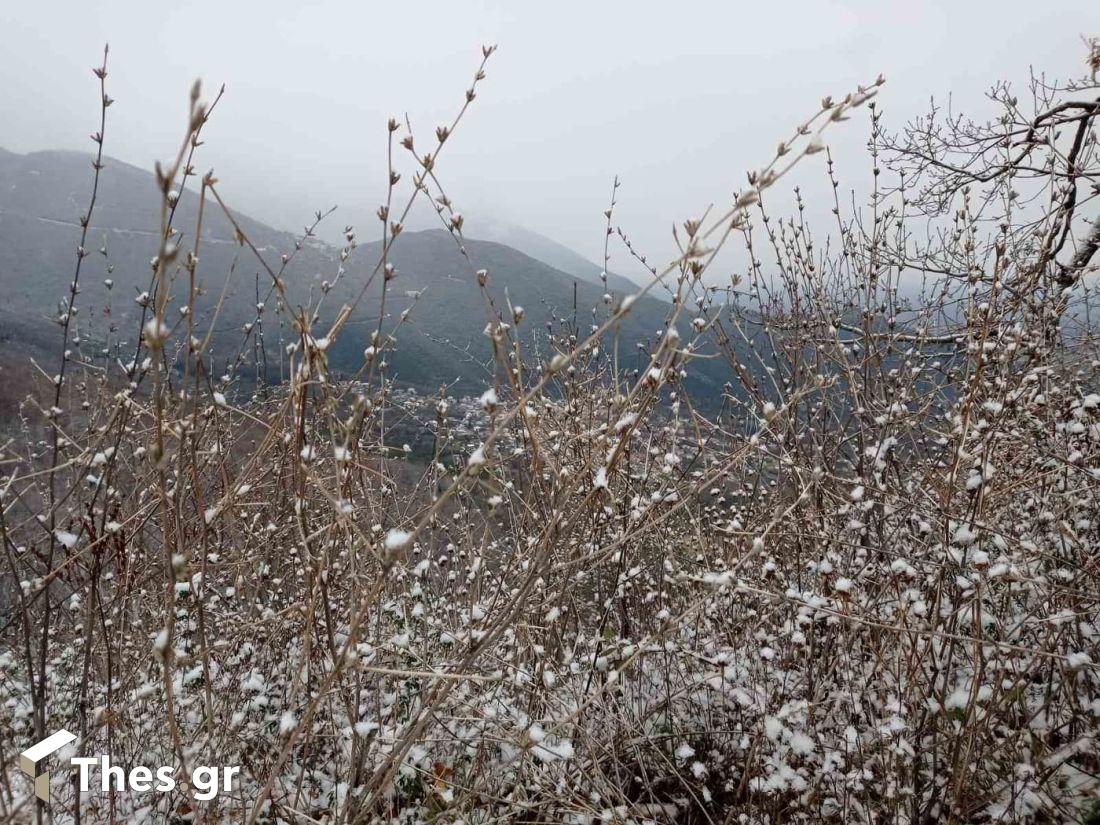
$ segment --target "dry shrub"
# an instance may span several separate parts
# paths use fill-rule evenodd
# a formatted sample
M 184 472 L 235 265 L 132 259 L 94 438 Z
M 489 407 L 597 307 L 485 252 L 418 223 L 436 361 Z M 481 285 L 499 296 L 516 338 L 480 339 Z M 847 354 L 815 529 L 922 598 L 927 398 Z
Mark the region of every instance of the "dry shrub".
M 298 335 L 283 357 L 288 381 L 271 389 L 210 373 L 209 345 L 187 313 L 201 266 L 201 226 L 182 249 L 172 220 L 209 112 L 196 85 L 184 141 L 160 170 L 163 230 L 134 361 L 98 366 L 71 350 L 43 403 L 25 405 L 23 446 L 9 445 L 3 490 L 4 589 L 0 815 L 28 819 L 36 805 L 14 754 L 62 725 L 77 733 L 79 754 L 109 753 L 116 764 L 241 765 L 234 792 L 201 802 L 185 793 L 74 796 L 72 780 L 58 770 L 51 815 L 89 821 L 482 822 L 1074 821 L 1097 799 L 1099 396 L 1089 303 L 1097 242 L 1096 84 L 1033 86 L 1032 115 L 1002 86 L 993 93 L 1005 116 L 986 123 L 928 118 L 887 136 L 873 98 L 881 80 L 840 100 L 825 100 L 726 209 L 710 210 L 678 231 L 682 256 L 651 278 L 673 294 L 666 333 L 641 370 L 621 368 L 613 333 L 634 298 L 613 298 L 590 328 L 561 323 L 533 349 L 521 307 L 495 305 L 485 285 L 496 276 L 470 261 L 471 289 L 481 288 L 497 380 L 480 399 L 413 399 L 389 382 L 384 364 L 406 318 L 379 313 L 354 380 L 333 380 L 325 354 L 357 307 L 293 306 L 281 299 L 295 249 L 273 264 L 253 248 L 269 292 L 238 351 L 247 354 L 265 315 L 282 314 Z M 817 154 L 838 193 L 824 130 L 869 111 L 875 186 L 868 207 L 849 216 L 836 195 L 836 224 L 816 238 L 803 217 L 770 218 L 764 197 L 798 161 Z M 463 226 L 441 184 L 440 158 L 485 75 L 483 61 L 456 117 L 424 152 L 398 122 L 390 122 L 391 157 L 404 146 L 418 166 L 407 192 L 394 169 L 380 218 L 384 252 L 358 294 L 395 288 L 391 255 L 412 202 L 429 200 L 460 246 Z M 726 358 L 732 375 L 720 415 L 700 414 L 681 384 L 699 357 Z M 397 406 L 411 403 L 432 435 L 430 456 L 404 458 L 388 427 Z M 748 262 L 739 279 L 715 290 L 717 251 L 742 244 Z M 228 210 L 212 175 L 197 192 L 203 210 Z M 350 229 L 333 275 L 357 245 Z M 607 239 L 627 241 L 607 211 Z M 75 334 L 74 312 L 63 314 L 66 342 Z M 83 247 L 68 300 L 76 304 Z

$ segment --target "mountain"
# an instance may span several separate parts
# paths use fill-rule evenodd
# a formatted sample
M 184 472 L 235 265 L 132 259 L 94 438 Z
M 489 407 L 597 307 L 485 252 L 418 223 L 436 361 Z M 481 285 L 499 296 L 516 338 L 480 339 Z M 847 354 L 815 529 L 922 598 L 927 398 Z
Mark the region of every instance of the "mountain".
M 497 242 L 514 248 L 563 272 L 590 283 L 601 284 L 603 268 L 564 245 L 528 228 L 499 221 L 482 219 L 475 216 L 466 230 L 467 234 L 475 238 Z M 629 294 L 638 290 L 638 284 L 623 276 L 608 271 L 607 282 L 609 288 L 621 294 Z
M 546 353 L 548 325 L 559 333 L 564 322 L 584 334 L 607 313 L 602 286 L 573 276 L 502 243 L 468 239 L 463 256 L 454 238 L 444 230 L 402 233 L 389 256 L 397 271 L 386 298 L 384 331 L 391 331 L 406 308 L 410 313 L 398 332 L 396 349 L 387 359 L 392 378 L 428 391 L 450 382 L 458 393 L 477 393 L 491 378 L 491 349 L 483 330 L 490 315 L 476 281 L 476 268 L 490 272 L 489 292 L 499 311 L 507 312 L 508 300 L 525 308 L 523 344 L 527 353 Z M 0 282 L 5 298 L 0 305 L 0 337 L 9 353 L 56 353 L 59 345 L 57 318 L 73 274 L 81 213 L 87 208 L 93 173 L 90 156 L 68 152 L 39 152 L 23 155 L 0 151 Z M 158 250 L 160 197 L 151 173 L 109 158 L 101 177 L 82 273 L 75 332 L 86 357 L 98 357 L 114 341 L 128 344 L 112 356 L 128 362 L 140 326 L 141 308 L 135 299 L 151 287 L 151 260 Z M 217 314 L 214 356 L 219 370 L 243 351 L 248 360 L 257 355 L 252 343 L 242 348 L 244 326 L 255 320 L 257 301 L 265 302 L 264 337 L 268 378 L 277 380 L 283 347 L 295 338 L 283 314 L 274 316 L 268 274 L 235 238 L 231 223 L 211 201 L 204 211 L 201 246 L 196 278 L 202 292 L 196 303 L 195 326 L 201 334 Z M 360 243 L 337 278 L 339 249 L 310 238 L 295 252 L 296 236 L 235 213 L 234 217 L 270 267 L 278 270 L 281 255 L 294 253 L 284 278 L 291 306 L 313 305 L 328 288 L 315 329 L 323 334 L 342 305 L 355 301 L 380 257 L 381 242 Z M 377 277 L 328 354 L 331 368 L 348 375 L 358 368 L 381 311 L 381 277 Z M 663 332 L 670 305 L 648 297 L 637 300 L 617 334 L 621 367 L 632 368 L 645 363 L 640 347 L 650 347 Z M 730 375 L 722 358 L 696 360 L 689 388 L 700 401 L 716 400 Z M 199 195 L 187 188 L 180 195 L 173 226 L 180 230 L 181 249 L 191 249 Z M 188 290 L 183 275 L 171 285 L 173 319 Z M 223 198 L 232 199 L 232 182 L 219 185 Z

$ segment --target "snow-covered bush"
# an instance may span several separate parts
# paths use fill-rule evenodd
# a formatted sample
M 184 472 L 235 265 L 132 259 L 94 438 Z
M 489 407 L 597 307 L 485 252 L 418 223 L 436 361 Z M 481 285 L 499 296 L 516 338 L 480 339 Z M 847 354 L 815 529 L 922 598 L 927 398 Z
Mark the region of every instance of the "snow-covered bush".
M 882 133 L 875 86 L 824 103 L 728 207 L 683 225 L 680 259 L 651 275 L 673 294 L 666 333 L 629 369 L 615 356 L 614 329 L 634 298 L 611 299 L 589 329 L 564 321 L 532 345 L 519 308 L 497 307 L 485 287 L 494 275 L 471 264 L 471 288 L 483 290 L 497 380 L 479 399 L 467 399 L 469 438 L 453 425 L 458 398 L 432 399 L 433 454 L 419 464 L 391 442 L 386 419 L 396 395 L 384 367 L 404 319 L 379 318 L 355 380 L 330 377 L 325 356 L 352 310 L 280 302 L 286 252 L 257 311 L 283 312 L 299 337 L 285 352 L 287 383 L 250 392 L 235 366 L 219 379 L 190 312 L 168 324 L 166 279 L 195 271 L 198 255 L 177 253 L 170 218 L 207 116 L 196 95 L 179 163 L 163 170 L 165 232 L 142 317 L 144 353 L 106 371 L 68 356 L 20 452 L 8 445 L 1 514 L 4 546 L 0 816 L 30 819 L 35 803 L 14 754 L 58 726 L 77 732 L 80 753 L 109 753 L 116 764 L 240 765 L 234 790 L 203 802 L 186 793 L 75 797 L 66 772 L 55 771 L 54 812 L 79 810 L 83 821 L 388 822 L 795 822 L 1074 821 L 1096 807 L 1100 723 L 1100 382 L 1088 304 L 1099 236 L 1096 202 L 1095 84 L 1070 91 L 1037 85 L 1036 112 L 1026 118 L 1003 88 L 1004 118 L 985 123 L 921 121 L 899 139 Z M 772 218 L 766 197 L 796 161 L 816 155 L 835 184 L 823 128 L 869 111 L 874 177 L 899 181 L 851 216 L 836 202 L 837 223 L 815 235 L 801 217 Z M 460 245 L 461 225 L 432 170 L 452 126 L 418 163 L 412 198 L 430 199 Z M 732 381 L 702 413 L 682 382 L 699 357 L 727 359 Z M 387 290 L 400 232 L 396 208 L 381 208 L 384 251 L 369 289 Z M 733 284 L 708 268 L 718 249 L 743 246 L 745 263 Z M 200 188 L 210 210 L 222 202 L 210 176 Z M 356 248 L 352 230 L 336 267 Z

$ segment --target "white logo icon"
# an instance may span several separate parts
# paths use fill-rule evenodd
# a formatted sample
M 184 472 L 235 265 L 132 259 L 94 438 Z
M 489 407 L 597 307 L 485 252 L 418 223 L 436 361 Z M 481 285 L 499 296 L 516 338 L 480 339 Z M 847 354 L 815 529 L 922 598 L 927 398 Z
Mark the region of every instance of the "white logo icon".
M 43 801 L 49 802 L 49 792 L 50 776 L 48 772 L 38 773 L 39 764 L 47 757 L 58 750 L 76 740 L 76 736 L 66 730 L 62 729 L 24 751 L 20 755 L 20 769 L 34 780 L 34 787 L 36 796 Z

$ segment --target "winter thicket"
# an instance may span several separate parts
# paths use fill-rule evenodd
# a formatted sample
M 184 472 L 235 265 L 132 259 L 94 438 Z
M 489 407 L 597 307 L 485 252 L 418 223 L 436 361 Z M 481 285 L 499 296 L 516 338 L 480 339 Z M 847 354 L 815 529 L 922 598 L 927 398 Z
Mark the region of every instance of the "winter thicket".
M 196 84 L 181 144 L 159 170 L 162 228 L 139 329 L 103 348 L 80 306 L 80 279 L 99 277 L 98 252 L 80 245 L 58 319 L 65 347 L 23 407 L 22 437 L 3 446 L 0 597 L 0 819 L 47 817 L 16 765 L 20 749 L 62 726 L 78 734 L 73 754 L 109 753 L 116 764 L 241 765 L 235 790 L 206 802 L 175 794 L 76 794 L 70 775 L 56 770 L 52 815 L 88 821 L 323 822 L 1062 822 L 1096 816 L 1100 765 L 1100 383 L 1092 301 L 1100 245 L 1099 64 L 1094 45 L 1089 75 L 1069 84 L 995 85 L 974 120 L 938 109 L 907 125 L 888 125 L 882 80 L 821 104 L 731 198 L 678 226 L 679 258 L 652 270 L 608 207 L 606 260 L 648 269 L 648 291 L 670 294 L 667 328 L 638 366 L 618 353 L 614 330 L 635 297 L 617 295 L 546 330 L 527 330 L 523 308 L 499 304 L 486 289 L 497 274 L 469 259 L 468 287 L 485 295 L 484 346 L 496 374 L 479 399 L 403 396 L 385 369 L 417 310 L 383 311 L 351 331 L 358 303 L 295 305 L 283 299 L 297 250 L 259 251 L 239 229 L 242 254 L 263 273 L 255 320 L 215 370 L 210 326 L 190 311 L 199 285 L 215 290 L 228 273 L 204 272 L 201 228 L 173 224 L 180 197 L 231 215 L 220 181 L 200 173 L 202 130 L 213 113 Z M 423 135 L 391 120 L 389 190 L 375 226 L 384 250 L 358 295 L 400 290 L 401 224 L 414 204 L 429 203 L 461 249 L 463 221 L 446 186 L 446 150 L 480 95 L 489 48 L 451 123 Z M 275 316 L 295 331 L 280 353 L 288 380 L 278 385 L 250 379 L 254 343 Z M 867 139 L 871 189 L 848 197 L 829 145 Z M 681 386 L 700 357 L 725 359 L 731 382 L 704 406 Z M 772 195 L 791 193 L 796 177 L 824 176 L 832 202 L 773 213 Z M 392 431 L 394 418 L 412 415 L 433 433 L 431 456 L 407 456 Z M 330 373 L 325 350 L 366 328 L 361 368 L 351 376 Z M 106 62 L 97 72 L 104 114 L 94 138 L 100 159 L 110 117 Z M 349 227 L 330 279 L 358 247 Z M 735 273 L 711 264 L 733 253 Z

